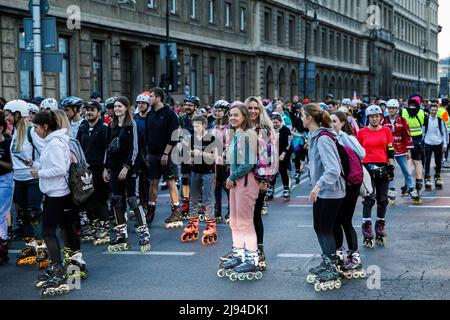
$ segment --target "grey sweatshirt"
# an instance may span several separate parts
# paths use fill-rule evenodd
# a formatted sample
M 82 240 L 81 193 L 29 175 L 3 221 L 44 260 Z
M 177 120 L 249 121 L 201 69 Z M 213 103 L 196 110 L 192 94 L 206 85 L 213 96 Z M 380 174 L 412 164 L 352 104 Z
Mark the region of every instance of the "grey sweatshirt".
M 320 132 L 327 131 L 336 136 L 336 133 L 331 129 L 321 128 L 309 135 L 309 167 L 312 184 L 317 186 L 321 189 L 317 197 L 324 199 L 340 199 L 345 197 L 346 191 L 346 184 L 344 179 L 341 174 L 342 171 L 338 151 L 335 142 L 330 137 L 326 136 L 319 137 Z
M 340 131 L 337 137 L 338 140 L 341 145 L 344 146 L 351 148 L 358 156 L 361 160 L 365 157 L 366 153 L 365 150 L 360 144 L 356 137 L 349 135 L 346 133 L 342 131 Z

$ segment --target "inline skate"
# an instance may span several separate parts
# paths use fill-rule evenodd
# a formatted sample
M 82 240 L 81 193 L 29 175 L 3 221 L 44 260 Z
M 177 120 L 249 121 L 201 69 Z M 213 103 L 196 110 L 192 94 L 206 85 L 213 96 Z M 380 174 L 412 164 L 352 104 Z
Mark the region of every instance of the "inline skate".
M 123 225 L 119 225 L 114 228 L 116 232 L 116 239 L 110 241 L 110 245 L 108 247 L 108 251 L 111 252 L 126 251 L 130 249 L 131 247 L 128 242 L 127 231 L 127 225 L 125 224 Z
M 267 269 L 267 265 L 265 256 L 264 249 L 262 244 L 258 245 L 258 267 L 260 271 L 263 271 Z
M 386 238 L 387 234 L 385 230 L 385 221 L 383 220 L 377 220 L 376 225 L 375 223 L 376 242 L 377 245 L 384 246 L 386 245 Z
M 396 201 L 396 199 L 397 193 L 395 188 L 389 188 L 388 193 L 388 198 L 391 205 L 395 205 Z
M 73 251 L 69 248 L 65 247 L 63 250 L 64 257 L 65 257 L 64 261 L 64 265 L 67 274 L 67 278 L 87 279 L 89 273 L 86 267 L 86 263 L 83 258 L 81 250 Z
M 374 235 L 372 227 L 372 222 L 370 221 L 365 221 L 362 226 L 363 240 L 364 247 L 373 248 L 375 244 L 374 239 Z
M 219 269 L 217 273 L 218 277 L 221 278 L 226 276 L 228 277 L 232 274 L 232 269 L 236 267 L 241 264 L 244 259 L 245 256 L 244 249 L 241 249 L 233 248 L 232 251 L 221 257 L 220 258 Z
M 443 181 L 441 177 L 442 176 L 435 176 L 435 188 L 438 190 L 442 190 L 443 188 Z
M 206 220 L 206 227 L 203 231 L 201 240 L 203 245 L 209 245 L 214 244 L 217 242 L 218 238 L 217 231 L 216 222 L 215 218 L 209 218 L 207 219 Z
M 269 188 L 267 190 L 267 195 L 266 193 L 267 201 L 272 201 L 274 197 L 274 186 L 269 186 Z
M 161 180 L 160 185 L 161 191 L 168 190 L 169 188 L 167 182 L 163 180 Z
M 215 212 L 215 217 L 217 225 L 218 224 L 223 222 L 223 218 L 220 212 Z
M 229 275 L 229 279 L 232 281 L 241 280 L 239 281 L 250 280 L 258 280 L 263 277 L 263 273 L 259 269 L 258 263 L 259 261 L 259 256 L 257 251 L 252 252 L 245 250 L 245 258 L 242 263 L 231 269 L 231 273 Z
M 43 280 L 40 284 L 41 292 L 41 296 L 44 297 L 65 294 L 71 291 L 70 287 L 67 282 L 67 278 L 66 271 L 62 267 L 57 265 L 53 265 L 51 271 L 49 271 L 47 280 Z
M 202 206 L 199 206 L 198 212 L 198 216 L 200 221 L 206 221 L 207 214 L 206 213 L 206 207 L 204 205 L 200 205 Z
M 150 236 L 148 228 L 148 226 L 144 224 L 143 226 L 139 226 L 137 229 L 137 232 L 139 236 L 139 245 L 142 253 L 146 253 L 150 251 L 151 249 L 150 240 Z
M 80 239 L 81 237 L 81 242 L 86 243 L 92 242 L 95 241 L 95 235 L 96 235 L 99 223 L 99 221 L 98 220 L 94 220 L 92 224 L 84 226 L 81 230 L 81 234 Z
M 181 211 L 181 215 L 183 220 L 189 220 L 189 198 L 185 197 L 182 197 L 181 199 L 182 205 L 180 211 Z
M 429 177 L 425 179 L 425 190 L 430 191 L 433 189 L 433 185 L 431 177 Z
M 227 224 L 231 223 L 230 222 L 230 218 L 229 214 L 227 214 L 224 219 L 224 223 Z
M 346 248 L 342 247 L 336 250 L 336 268 L 339 273 L 342 274 L 344 268 L 345 262 L 345 254 L 344 256 L 345 249 Z
M 283 201 L 285 202 L 289 202 L 290 200 L 290 189 L 288 188 L 289 189 L 284 189 L 282 197 L 283 197 Z
M 49 262 L 48 257 L 48 251 L 44 241 L 42 240 L 36 240 L 36 262 L 39 269 L 43 269 L 47 267 Z
M 25 248 L 22 249 L 17 258 L 16 263 L 17 266 L 27 265 L 31 265 L 35 263 L 36 263 L 36 247 L 37 243 L 35 238 L 33 237 L 28 237 L 24 239 L 25 241 Z
M 154 204 L 150 204 L 149 203 L 148 208 L 146 215 L 146 221 L 149 226 L 152 224 L 155 214 L 156 209 L 156 205 Z
M 407 186 L 403 186 L 402 188 L 401 186 L 401 191 L 402 197 L 409 197 L 410 195 L 410 190 L 408 190 Z
M 183 227 L 183 223 L 179 214 L 179 206 L 172 204 L 171 209 L 171 214 L 165 221 L 165 228 L 168 229 L 175 228 L 179 228 Z
M 360 278 L 365 278 L 366 276 L 366 272 L 363 268 L 362 270 L 362 265 L 360 255 L 357 251 L 353 252 L 348 250 L 347 259 L 343 268 L 343 272 L 342 273 L 345 278 L 349 280 L 353 278 L 355 279 Z
M 265 199 L 264 197 L 261 213 L 263 215 L 267 215 L 268 211 L 268 205 L 267 196 L 265 196 Z
M 421 179 L 417 179 L 416 182 L 416 189 L 411 192 L 411 196 L 414 205 L 421 205 L 422 203 L 421 195 L 421 191 L 423 187 L 423 180 Z
M 301 178 L 301 174 L 300 172 L 296 172 L 294 179 L 295 179 L 295 183 L 296 185 L 300 184 Z
M 199 235 L 198 227 L 199 223 L 199 217 L 190 216 L 188 225 L 184 228 L 183 233 L 182 233 L 180 238 L 181 242 L 186 242 L 195 241 L 198 239 Z
M 95 239 L 93 243 L 95 247 L 96 246 L 101 245 L 108 244 L 110 240 L 109 235 L 110 235 L 109 226 L 109 222 L 107 221 L 100 221 L 99 224 L 97 231 L 97 233 L 95 235 Z
M 8 263 L 9 262 L 8 251 L 8 243 L 7 241 L 0 238 L 0 265 L 3 265 Z
M 331 290 L 340 288 L 342 284 L 341 282 L 341 278 L 336 266 L 337 258 L 335 257 L 332 258 L 333 260 L 325 256 L 324 259 L 324 269 L 318 272 L 317 278 L 315 283 L 314 288 L 316 292 Z
M 318 276 L 319 273 L 324 271 L 326 267 L 325 260 L 326 256 L 325 255 L 321 255 L 322 259 L 321 263 L 317 266 L 309 269 L 309 273 L 306 279 L 307 282 L 311 284 L 315 282 L 317 280 Z

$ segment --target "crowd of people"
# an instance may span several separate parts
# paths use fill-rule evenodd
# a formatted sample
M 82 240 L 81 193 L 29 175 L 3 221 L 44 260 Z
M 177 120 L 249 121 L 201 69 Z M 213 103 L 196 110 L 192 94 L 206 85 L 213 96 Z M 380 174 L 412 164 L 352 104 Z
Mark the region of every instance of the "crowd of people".
M 335 99 L 330 93 L 323 102 L 294 97 L 289 103 L 280 98 L 273 101 L 258 96 L 247 98 L 244 102 L 219 100 L 211 106 L 203 105 L 198 97 L 187 96 L 182 108 L 166 104 L 166 94 L 160 87 L 138 95 L 133 104 L 127 97 L 110 97 L 104 103 L 98 94 L 93 93 L 89 102 L 77 97 L 68 97 L 59 102 L 54 99 L 38 97 L 28 102 L 22 100 L 0 101 L 0 265 L 8 262 L 8 246 L 12 240 L 25 240 L 25 246 L 17 257 L 17 265 L 36 264 L 45 271 L 34 284 L 44 296 L 69 292 L 67 282 L 69 278 L 87 279 L 89 273 L 81 250 L 82 242 L 108 246 L 110 252 L 129 250 L 128 221 L 134 221 L 140 249 L 144 253 L 151 251 L 150 232 L 157 207 L 158 188 L 163 182 L 171 201 L 170 214 L 165 221 L 165 228 L 181 228 L 180 241 L 196 241 L 200 236 L 199 221 L 207 222 L 200 238 L 203 245 L 212 245 L 218 241 L 217 223 L 230 223 L 233 249 L 220 258 L 219 277 L 228 276 L 231 280 L 260 279 L 266 267 L 263 218 L 274 195 L 277 175 L 281 176 L 284 202 L 290 201 L 291 186 L 299 183 L 306 168 L 313 186 L 309 198 L 313 205 L 314 228 L 322 251 L 323 262 L 311 270 L 306 281 L 314 283 L 316 291 L 340 288 L 342 278 L 364 277 L 357 235 L 352 223 L 358 198 L 362 197 L 363 210 L 362 233 L 364 246 L 384 245 L 386 238 L 386 215 L 389 202 L 395 203 L 397 193 L 394 180 L 395 162 L 399 165 L 405 181 L 400 193 L 420 206 L 423 186 L 428 190 L 444 188 L 440 170 L 447 160 L 450 128 L 448 99 L 425 101 L 418 93 L 405 100 Z M 430 165 L 433 154 L 435 163 L 434 182 L 431 177 Z M 377 204 L 375 226 L 372 225 L 372 208 Z M 61 230 L 62 250 L 56 232 L 58 226 Z M 344 234 L 349 252 L 344 250 Z

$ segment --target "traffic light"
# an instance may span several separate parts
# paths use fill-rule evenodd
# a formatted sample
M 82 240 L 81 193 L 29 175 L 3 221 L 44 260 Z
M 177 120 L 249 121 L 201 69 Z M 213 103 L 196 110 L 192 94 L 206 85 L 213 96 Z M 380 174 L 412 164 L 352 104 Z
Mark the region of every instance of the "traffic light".
M 170 92 L 178 92 L 178 88 L 181 84 L 180 80 L 181 74 L 181 63 L 176 60 L 170 60 L 169 67 L 169 74 Z

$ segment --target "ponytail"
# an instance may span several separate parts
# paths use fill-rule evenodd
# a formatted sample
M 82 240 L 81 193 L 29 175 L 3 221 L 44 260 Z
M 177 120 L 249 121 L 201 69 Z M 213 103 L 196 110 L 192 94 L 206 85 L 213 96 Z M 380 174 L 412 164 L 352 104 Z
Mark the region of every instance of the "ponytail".
M 304 108 L 304 112 L 312 117 L 313 119 L 320 127 L 329 129 L 332 128 L 332 124 L 331 120 L 330 115 L 328 112 L 323 110 L 318 104 L 314 103 L 308 103 Z

